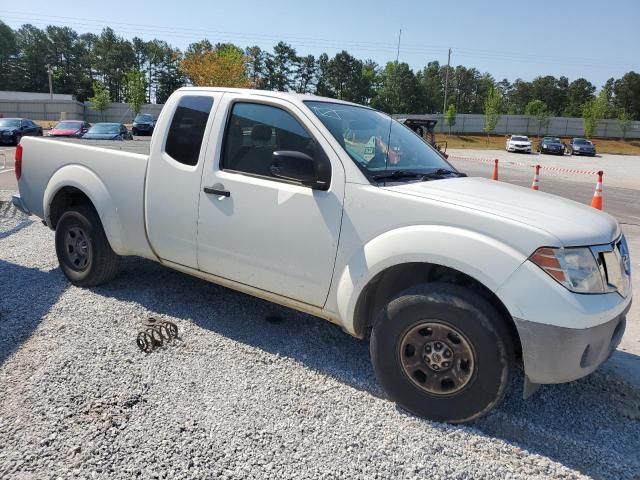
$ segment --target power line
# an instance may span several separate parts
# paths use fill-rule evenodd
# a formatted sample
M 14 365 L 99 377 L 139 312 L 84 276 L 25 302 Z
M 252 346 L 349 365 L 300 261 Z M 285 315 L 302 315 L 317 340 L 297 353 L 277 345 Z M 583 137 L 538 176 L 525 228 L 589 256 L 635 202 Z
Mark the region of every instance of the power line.
M 110 24 L 118 29 L 118 33 L 126 33 L 136 35 L 145 34 L 154 36 L 161 34 L 188 40 L 200 40 L 203 36 L 222 37 L 227 40 L 232 39 L 249 43 L 270 41 L 275 42 L 283 40 L 283 36 L 254 33 L 248 33 L 164 26 L 110 21 Z M 460 57 L 478 60 L 487 60 L 545 65 L 592 67 L 613 66 L 628 68 L 631 62 L 613 62 L 609 59 L 595 62 L 593 58 L 581 59 L 573 56 L 571 61 L 567 61 L 563 57 L 546 55 L 544 57 L 476 49 L 465 47 L 453 47 Z M 309 37 L 286 36 L 285 40 L 300 46 L 316 48 L 349 48 L 355 51 L 365 51 L 396 50 L 396 45 L 392 43 L 363 41 L 339 40 Z M 106 28 L 104 20 L 52 15 L 30 14 L 27 18 L 22 12 L 4 11 L 5 17 L 14 21 L 47 26 L 52 24 L 50 19 L 57 19 L 69 26 L 97 29 Z M 422 55 L 428 54 L 443 55 L 447 52 L 447 46 L 407 44 L 402 47 L 405 54 Z

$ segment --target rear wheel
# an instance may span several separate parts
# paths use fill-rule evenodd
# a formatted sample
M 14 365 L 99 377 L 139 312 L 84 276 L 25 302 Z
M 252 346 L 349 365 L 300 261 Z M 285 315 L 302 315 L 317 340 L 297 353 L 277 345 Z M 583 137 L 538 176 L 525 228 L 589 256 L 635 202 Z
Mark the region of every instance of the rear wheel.
M 438 283 L 417 285 L 403 292 L 389 303 L 380 313 L 373 327 L 370 346 L 372 361 L 376 375 L 390 397 L 400 405 L 416 415 L 434 420 L 458 423 L 474 420 L 492 410 L 504 397 L 513 368 L 514 358 L 512 342 L 504 320 L 494 307 L 482 297 L 471 290 L 455 285 Z
M 110 247 L 99 217 L 93 208 L 85 205 L 81 205 L 72 208 L 63 214 L 57 224 L 55 237 L 56 251 L 60 266 L 68 280 L 76 286 L 87 287 L 96 286 L 110 281 L 116 276 L 119 265 L 119 257 Z

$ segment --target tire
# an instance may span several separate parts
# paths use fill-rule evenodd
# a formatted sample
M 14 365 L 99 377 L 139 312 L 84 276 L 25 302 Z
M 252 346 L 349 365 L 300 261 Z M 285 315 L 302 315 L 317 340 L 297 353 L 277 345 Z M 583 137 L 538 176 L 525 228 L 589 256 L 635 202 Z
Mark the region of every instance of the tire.
M 22 136 L 20 135 L 16 135 L 15 138 L 14 145 L 16 146 L 20 143 Z
M 86 205 L 81 205 L 73 207 L 65 212 L 58 221 L 55 234 L 56 251 L 61 269 L 71 283 L 80 287 L 91 287 L 103 284 L 113 279 L 117 275 L 120 258 L 111 248 L 106 236 L 99 217 L 94 208 Z
M 381 310 L 374 324 L 370 341 L 371 360 L 377 377 L 391 399 L 403 408 L 418 416 L 433 420 L 454 423 L 468 422 L 483 416 L 497 406 L 504 398 L 514 367 L 514 351 L 512 341 L 504 319 L 492 305 L 475 292 L 460 286 L 442 283 L 425 283 L 406 290 L 392 300 Z M 430 358 L 431 365 L 439 361 L 440 372 L 434 371 L 425 358 L 427 354 L 435 355 L 439 338 L 445 338 L 440 344 L 440 356 Z M 447 350 L 452 360 L 446 365 L 444 360 Z M 410 362 L 415 362 L 415 367 L 405 367 Z

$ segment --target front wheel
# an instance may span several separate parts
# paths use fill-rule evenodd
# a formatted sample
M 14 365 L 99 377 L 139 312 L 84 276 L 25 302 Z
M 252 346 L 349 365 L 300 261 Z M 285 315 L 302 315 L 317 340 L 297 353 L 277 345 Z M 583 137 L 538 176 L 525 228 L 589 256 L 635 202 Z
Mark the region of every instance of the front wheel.
M 94 208 L 84 205 L 73 207 L 62 215 L 56 227 L 55 237 L 56 251 L 61 269 L 70 282 L 77 286 L 84 287 L 96 286 L 112 280 L 116 275 L 118 270 L 120 257 L 113 251 L 107 239 L 99 217 Z
M 389 396 L 401 406 L 419 416 L 434 420 L 455 423 L 471 421 L 489 412 L 503 399 L 513 370 L 514 358 L 513 346 L 504 319 L 492 305 L 474 291 L 455 285 L 440 283 L 428 283 L 415 286 L 403 292 L 384 307 L 375 322 L 370 341 L 371 358 L 376 375 Z

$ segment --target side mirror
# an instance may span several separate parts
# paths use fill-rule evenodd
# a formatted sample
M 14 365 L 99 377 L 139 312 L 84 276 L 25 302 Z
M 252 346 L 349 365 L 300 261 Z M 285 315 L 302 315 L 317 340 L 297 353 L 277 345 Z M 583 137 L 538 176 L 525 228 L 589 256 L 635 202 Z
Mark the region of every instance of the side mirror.
M 303 152 L 282 150 L 273 152 L 272 157 L 272 164 L 270 168 L 271 174 L 275 177 L 299 182 L 312 188 L 324 190 L 328 189 L 329 181 L 323 178 L 326 175 L 319 175 L 313 158 Z

